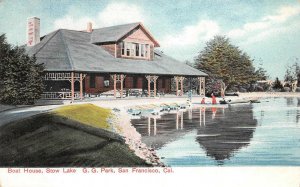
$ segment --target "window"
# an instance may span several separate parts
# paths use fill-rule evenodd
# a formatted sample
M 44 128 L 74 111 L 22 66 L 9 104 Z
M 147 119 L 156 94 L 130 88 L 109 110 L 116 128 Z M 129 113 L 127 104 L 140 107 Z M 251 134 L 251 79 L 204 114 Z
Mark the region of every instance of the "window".
M 122 42 L 121 47 L 121 52 L 122 56 L 134 57 L 138 57 L 147 58 L 149 57 L 149 44 L 143 44 L 127 42 Z
M 141 44 L 141 57 L 145 57 L 145 45 L 143 44 Z
M 126 56 L 130 56 L 131 45 L 129 43 L 125 43 L 126 52 Z
M 92 74 L 91 73 L 89 82 L 90 88 L 95 88 L 95 82 L 96 84 L 95 78 L 96 78 L 94 74 Z
M 121 54 L 124 55 L 125 55 L 125 43 L 123 41 L 121 44 Z
M 149 51 L 148 53 L 149 50 L 149 45 L 147 43 L 145 46 L 145 57 L 149 57 L 148 56 Z
M 140 56 L 140 52 L 139 47 L 140 45 L 136 43 L 135 46 L 135 56 Z

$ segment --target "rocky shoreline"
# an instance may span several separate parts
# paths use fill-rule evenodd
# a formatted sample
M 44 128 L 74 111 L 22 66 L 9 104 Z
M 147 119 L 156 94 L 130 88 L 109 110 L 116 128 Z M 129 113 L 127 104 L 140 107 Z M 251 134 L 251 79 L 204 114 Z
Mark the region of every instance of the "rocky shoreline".
M 125 142 L 134 153 L 139 157 L 145 160 L 146 164 L 148 164 L 154 167 L 165 167 L 165 165 L 160 159 L 157 155 L 154 149 L 150 148 L 147 147 L 141 140 L 141 135 L 136 131 L 135 127 L 131 124 L 129 115 L 125 112 L 126 111 L 121 109 L 120 111 L 112 111 L 112 116 L 109 120 L 109 122 L 112 126 L 114 132 L 120 135 L 124 138 Z

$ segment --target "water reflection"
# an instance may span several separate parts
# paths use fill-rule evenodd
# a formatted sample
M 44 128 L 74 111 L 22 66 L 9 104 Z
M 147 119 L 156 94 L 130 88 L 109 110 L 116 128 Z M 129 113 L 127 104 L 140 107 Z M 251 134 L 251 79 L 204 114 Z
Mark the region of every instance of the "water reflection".
M 238 166 L 243 165 L 284 165 L 288 166 L 295 165 L 300 166 L 300 158 L 299 154 L 300 140 L 300 130 L 299 126 L 300 110 L 300 98 L 289 99 L 285 98 L 270 98 L 256 104 L 239 104 L 226 108 L 215 107 L 199 108 L 172 111 L 161 116 L 153 116 L 132 120 L 132 124 L 136 127 L 137 131 L 142 135 L 142 141 L 150 147 L 154 148 L 161 157 L 165 157 L 163 161 L 168 165 L 175 166 L 228 165 L 234 165 Z
M 300 98 L 297 98 L 297 105 L 298 109 L 297 107 L 296 120 L 297 125 L 299 123 L 300 113 L 299 106 L 300 108 Z
M 287 106 L 293 106 L 294 104 L 294 98 L 288 97 L 286 99 Z
M 218 161 L 231 158 L 232 154 L 241 148 L 248 145 L 255 129 L 257 122 L 253 117 L 252 105 L 242 105 L 241 107 L 219 108 L 214 107 L 212 108 L 207 108 L 203 107 L 195 109 L 181 110 L 177 111 L 173 114 L 166 114 L 159 117 L 156 116 L 148 117 L 147 132 L 147 137 L 144 128 L 145 119 L 133 119 L 132 123 L 143 136 L 142 141 L 153 148 L 158 149 L 170 142 L 176 140 L 192 130 L 198 130 L 194 140 L 200 145 L 200 149 L 204 149 L 207 155 Z
M 202 122 L 203 122 L 203 126 L 205 126 L 205 120 L 206 122 L 205 118 L 205 114 L 206 108 L 205 107 L 201 107 L 200 109 L 199 107 L 199 116 L 200 128 L 202 126 Z
M 221 116 L 216 116 L 217 110 L 216 108 L 212 108 L 212 120 L 205 127 L 197 129 L 197 135 L 196 140 L 205 151 L 207 155 L 218 161 L 229 159 L 234 155 L 234 153 L 243 147 L 249 145 L 251 139 L 257 125 L 257 120 L 253 118 L 252 105 L 245 105 L 241 106 L 230 107 L 226 110 L 224 110 L 224 114 Z M 222 165 L 222 162 L 218 163 Z

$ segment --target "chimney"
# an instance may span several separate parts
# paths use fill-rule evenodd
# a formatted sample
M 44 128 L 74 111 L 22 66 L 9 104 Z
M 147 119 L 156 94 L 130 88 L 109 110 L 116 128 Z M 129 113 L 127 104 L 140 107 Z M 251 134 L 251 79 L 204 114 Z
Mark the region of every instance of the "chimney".
M 87 24 L 87 32 L 92 32 L 93 31 L 92 24 L 93 23 L 89 22 Z
M 33 18 L 28 18 L 27 31 L 27 46 L 33 46 L 40 42 L 40 19 L 36 17 L 31 17 Z

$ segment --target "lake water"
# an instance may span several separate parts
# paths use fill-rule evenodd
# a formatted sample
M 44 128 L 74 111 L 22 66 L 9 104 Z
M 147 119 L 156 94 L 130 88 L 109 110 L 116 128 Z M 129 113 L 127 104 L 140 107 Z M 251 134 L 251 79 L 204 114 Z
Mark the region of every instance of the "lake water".
M 134 119 L 131 121 L 137 130 L 142 136 L 142 141 L 150 147 L 154 148 L 165 164 L 169 166 L 214 166 L 218 165 L 225 166 L 300 166 L 300 98 L 269 98 L 255 104 L 238 104 L 230 106 L 227 108 L 196 108 L 192 110 L 182 111 L 164 114 L 158 119 L 150 119 L 150 124 L 148 118 Z

